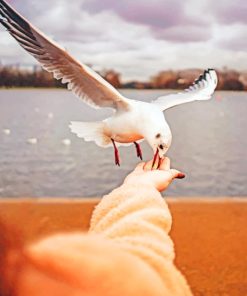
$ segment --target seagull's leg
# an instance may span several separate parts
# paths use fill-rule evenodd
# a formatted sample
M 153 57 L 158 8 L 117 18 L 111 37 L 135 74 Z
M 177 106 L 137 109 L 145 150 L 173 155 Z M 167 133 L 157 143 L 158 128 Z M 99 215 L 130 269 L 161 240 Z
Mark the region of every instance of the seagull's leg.
M 119 166 L 120 166 L 120 163 L 119 152 L 117 148 L 114 140 L 112 138 L 111 140 L 113 144 L 115 157 L 115 164 Z
M 156 154 L 155 152 L 152 165 L 152 169 L 153 169 L 157 159 L 159 151 L 157 147 Z
M 137 156 L 138 157 L 142 160 L 143 159 L 142 155 L 142 151 L 140 146 L 139 143 L 135 142 L 134 143 L 136 148 Z

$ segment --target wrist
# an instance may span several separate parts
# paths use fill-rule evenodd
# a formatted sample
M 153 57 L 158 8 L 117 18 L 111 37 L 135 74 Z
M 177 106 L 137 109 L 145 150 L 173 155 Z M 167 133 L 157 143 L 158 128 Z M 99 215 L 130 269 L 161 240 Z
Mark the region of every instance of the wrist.
M 151 190 L 158 191 L 158 190 L 154 184 L 152 183 L 154 182 L 149 182 L 145 181 L 145 182 L 133 180 L 125 180 L 123 184 L 122 183 L 121 187 L 130 187 L 134 189 L 135 188 L 139 190 L 141 189 L 146 190 L 144 189 Z

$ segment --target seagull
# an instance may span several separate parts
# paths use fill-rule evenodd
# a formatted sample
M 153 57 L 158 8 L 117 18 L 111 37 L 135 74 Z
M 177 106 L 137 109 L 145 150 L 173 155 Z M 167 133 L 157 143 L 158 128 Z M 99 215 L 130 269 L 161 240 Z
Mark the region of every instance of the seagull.
M 0 22 L 22 47 L 34 57 L 46 71 L 53 73 L 54 78 L 62 81 L 76 96 L 89 105 L 95 108 L 112 108 L 114 112 L 110 117 L 102 121 L 94 122 L 71 122 L 70 127 L 71 131 L 86 141 L 92 141 L 101 147 L 105 147 L 114 146 L 115 164 L 120 166 L 120 158 L 118 148 L 121 145 L 128 145 L 132 143 L 135 145 L 137 157 L 142 158 L 142 151 L 140 146 L 140 142 L 145 139 L 153 150 L 154 154 L 153 163 L 153 167 L 159 168 L 160 164 L 171 144 L 172 138 L 172 133 L 163 113 L 166 110 L 177 105 L 198 100 L 206 100 L 210 99 L 217 85 L 217 76 L 215 70 L 211 69 L 206 70 L 189 88 L 181 92 L 160 97 L 152 102 L 146 102 L 134 100 L 127 98 L 121 94 L 98 74 L 86 65 L 81 63 L 75 59 L 66 51 L 36 28 L 8 4 L 4 0 L 0 0 Z
M 29 138 L 28 140 L 27 138 L 27 143 L 32 144 L 30 145 L 34 145 L 38 143 L 38 142 L 37 138 Z
M 62 140 L 62 143 L 66 146 L 70 146 L 71 144 L 71 140 L 66 138 Z
M 10 135 L 11 134 L 11 130 L 9 129 L 3 129 L 3 133 L 6 135 Z

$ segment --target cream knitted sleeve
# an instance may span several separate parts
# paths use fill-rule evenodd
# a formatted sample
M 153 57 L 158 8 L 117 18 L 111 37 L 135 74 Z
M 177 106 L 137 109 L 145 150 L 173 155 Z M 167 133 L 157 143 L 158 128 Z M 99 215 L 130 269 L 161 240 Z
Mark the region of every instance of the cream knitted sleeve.
M 97 234 L 114 241 L 121 248 L 137 256 L 153 269 L 157 272 L 157 276 L 161 277 L 164 284 L 164 291 L 169 291 L 169 295 L 192 295 L 189 287 L 185 279 L 175 266 L 173 262 L 175 256 L 173 242 L 168 234 L 171 228 L 172 218 L 167 204 L 158 191 L 150 186 L 141 186 L 124 184 L 110 193 L 109 195 L 104 196 L 102 200 L 93 212 L 89 233 Z

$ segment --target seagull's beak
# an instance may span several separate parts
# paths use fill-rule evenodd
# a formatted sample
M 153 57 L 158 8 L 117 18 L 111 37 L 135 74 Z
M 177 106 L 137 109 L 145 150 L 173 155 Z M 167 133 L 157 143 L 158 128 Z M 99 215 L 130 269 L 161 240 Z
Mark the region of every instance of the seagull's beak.
M 163 159 L 165 156 L 165 155 L 164 151 L 159 150 L 159 157 Z
M 160 164 L 160 160 L 161 158 L 159 156 L 159 149 L 157 148 L 155 153 L 154 156 L 152 166 L 152 171 L 155 165 L 157 160 L 158 160 L 158 167 L 156 168 L 159 168 Z
M 161 145 L 162 147 L 163 148 L 159 147 L 158 148 L 159 152 L 159 156 L 160 158 L 164 158 L 166 153 L 168 150 L 169 146 L 167 144 L 163 144 Z

